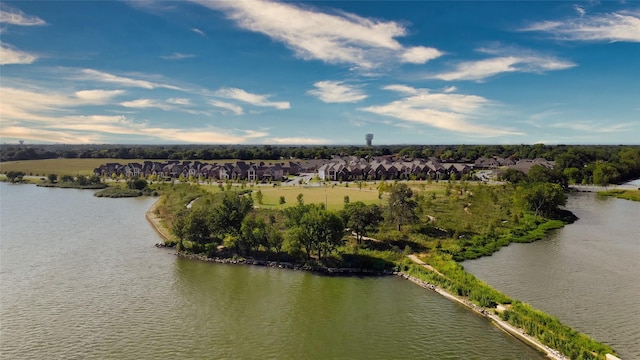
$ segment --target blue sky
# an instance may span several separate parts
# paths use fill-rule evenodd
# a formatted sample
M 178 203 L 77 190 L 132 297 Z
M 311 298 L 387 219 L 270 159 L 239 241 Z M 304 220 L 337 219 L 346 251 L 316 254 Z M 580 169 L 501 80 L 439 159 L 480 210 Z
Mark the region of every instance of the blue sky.
M 134 1 L 8 1 L 0 3 L 0 142 L 55 143 L 174 144 L 363 144 L 365 133 L 374 133 L 374 144 L 640 144 L 640 2 L 498 1 L 248 1 Z

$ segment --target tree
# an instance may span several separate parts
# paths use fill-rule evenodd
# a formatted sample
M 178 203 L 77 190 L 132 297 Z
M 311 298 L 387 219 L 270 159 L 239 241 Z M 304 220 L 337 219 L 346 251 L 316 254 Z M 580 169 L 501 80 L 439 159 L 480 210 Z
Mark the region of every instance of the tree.
M 615 167 L 608 163 L 602 162 L 597 162 L 594 169 L 593 174 L 593 183 L 597 185 L 605 186 L 610 183 L 616 180 L 619 175 L 618 171 Z
M 262 205 L 263 203 L 263 194 L 261 190 L 258 190 L 255 195 L 256 197 L 256 199 L 259 205 Z
M 184 219 L 182 223 L 182 229 L 173 232 L 181 235 L 181 239 L 184 239 L 190 241 L 199 248 L 197 249 L 203 252 L 206 244 L 211 242 L 211 225 L 209 221 L 210 214 L 205 208 L 196 208 L 189 211 L 188 215 Z
M 299 193 L 296 198 L 299 205 L 303 205 L 304 204 L 303 195 L 302 193 Z
M 49 174 L 47 177 L 49 182 L 53 184 L 54 183 L 56 183 L 57 179 L 58 178 L 56 174 Z
M 10 171 L 6 173 L 6 176 L 11 183 L 17 182 L 21 182 L 25 174 L 24 172 L 16 171 Z
M 286 200 L 284 196 L 280 196 L 279 200 L 279 204 L 282 205 L 284 205 L 286 202 Z
M 342 212 L 343 214 L 343 219 L 348 227 L 356 234 L 356 240 L 359 245 L 362 241 L 362 237 L 366 235 L 368 231 L 374 229 L 382 219 L 382 211 L 376 204 L 366 205 L 363 202 L 360 201 L 346 204 Z
M 141 178 L 138 178 L 127 182 L 127 187 L 130 189 L 139 190 L 143 190 L 147 188 L 148 184 L 146 180 Z
M 397 225 L 397 230 L 400 231 L 401 227 L 404 223 L 411 223 L 415 221 L 417 217 L 415 211 L 417 204 L 412 198 L 413 193 L 410 187 L 403 183 L 394 184 L 390 189 L 390 194 L 387 202 L 388 204 L 388 219 Z
M 74 180 L 73 176 L 67 175 L 62 175 L 61 177 L 61 181 L 64 182 L 74 182 Z
M 256 249 L 260 246 L 264 246 L 267 251 L 269 251 L 268 234 L 267 225 L 264 220 L 264 219 L 253 216 L 246 216 L 242 222 L 241 229 L 241 236 L 239 245 L 246 252 L 252 251 Z
M 516 184 L 520 183 L 528 181 L 527 180 L 527 175 L 526 175 L 521 171 L 514 169 L 508 169 L 500 176 L 500 180 L 501 179 L 508 182 L 512 184 Z
M 521 202 L 522 206 L 529 210 L 534 211 L 536 216 L 547 216 L 558 210 L 558 207 L 566 204 L 567 197 L 563 189 L 560 185 L 551 183 L 535 183 L 528 186 L 522 186 L 518 188 L 516 199 Z
M 568 180 L 566 176 L 557 169 L 550 169 L 543 166 L 537 165 L 532 166 L 527 175 L 528 181 L 534 183 L 539 182 L 543 182 L 554 183 L 560 185 L 564 189 L 568 188 Z
M 221 204 L 215 208 L 214 208 L 211 220 L 213 228 L 223 239 L 226 234 L 236 235 L 240 233 L 242 223 L 245 217 L 253 208 L 253 201 L 251 197 L 226 192 Z

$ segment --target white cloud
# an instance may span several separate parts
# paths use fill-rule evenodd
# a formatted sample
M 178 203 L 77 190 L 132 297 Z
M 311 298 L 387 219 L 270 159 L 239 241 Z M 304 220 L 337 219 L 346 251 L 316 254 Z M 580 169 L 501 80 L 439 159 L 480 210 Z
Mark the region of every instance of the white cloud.
M 443 89 L 444 94 L 445 93 L 449 93 L 454 92 L 458 89 L 457 88 L 456 86 L 450 86 Z
M 166 99 L 166 101 L 167 103 L 175 105 L 184 105 L 182 106 L 192 105 L 191 100 L 186 98 L 170 98 Z
M 521 30 L 524 31 L 538 31 L 550 33 L 557 39 L 565 40 L 588 41 L 635 42 L 640 42 L 640 12 L 634 12 L 628 11 L 624 12 L 601 14 L 590 16 L 585 16 L 576 8 L 580 14 L 580 18 L 567 19 L 560 21 L 546 21 L 535 23 Z
M 435 48 L 431 48 L 420 46 L 407 49 L 404 53 L 401 54 L 401 58 L 403 62 L 418 64 L 423 64 L 430 60 L 437 58 L 443 55 L 443 53 Z
M 313 84 L 317 89 L 309 90 L 307 93 L 315 96 L 325 103 L 352 103 L 360 101 L 368 97 L 363 91 L 356 87 L 344 84 L 342 81 L 321 81 Z
M 5 5 L 0 6 L 0 24 L 6 24 L 22 26 L 34 26 L 45 25 L 46 23 L 45 21 L 36 16 L 32 16 L 24 14 L 21 10 L 15 9 Z
M 396 61 L 416 63 L 423 63 L 441 55 L 437 49 L 424 47 L 406 48 L 395 39 L 407 35 L 406 27 L 396 22 L 365 18 L 349 13 L 343 12 L 332 14 L 317 11 L 308 6 L 296 6 L 288 3 L 262 0 L 232 1 L 217 1 L 193 0 L 203 6 L 216 10 L 221 10 L 240 27 L 255 32 L 261 33 L 284 44 L 293 50 L 298 57 L 308 60 L 319 60 L 329 63 L 349 64 L 361 68 L 370 69 L 386 62 Z
M 250 93 L 242 89 L 236 88 L 223 88 L 215 92 L 215 95 L 220 97 L 233 99 L 251 104 L 255 106 L 269 107 L 273 107 L 279 109 L 290 109 L 290 102 L 277 102 L 269 101 L 268 99 L 271 95 L 262 95 Z
M 176 86 L 148 81 L 146 80 L 136 79 L 129 77 L 124 77 L 92 69 L 82 69 L 80 72 L 79 79 L 84 80 L 97 81 L 99 82 L 116 84 L 129 87 L 135 87 L 147 89 L 165 88 L 175 90 L 183 90 Z
M 470 61 L 459 63 L 453 71 L 437 74 L 430 77 L 447 81 L 460 80 L 482 80 L 502 73 L 517 72 L 540 73 L 547 71 L 561 70 L 570 68 L 576 66 L 574 63 L 549 56 L 544 56 L 532 54 L 522 54 L 518 55 L 503 56 L 475 61 Z
M 196 56 L 195 54 L 191 54 L 177 53 L 177 52 L 170 55 L 161 56 L 162 59 L 169 60 L 181 60 L 185 59 L 197 57 Z
M 114 97 L 121 95 L 126 92 L 122 90 L 83 90 L 75 92 L 76 98 L 83 100 L 91 104 L 103 104 L 108 102 Z
M 474 95 L 453 94 L 447 93 L 432 93 L 426 89 L 417 89 L 402 85 L 392 85 L 384 88 L 388 90 L 398 91 L 411 95 L 384 105 L 364 107 L 359 110 L 397 119 L 406 122 L 425 125 L 461 133 L 472 133 L 479 136 L 488 137 L 507 135 L 523 135 L 520 133 L 505 129 L 499 129 L 475 124 L 470 121 L 477 115 L 483 112 L 491 102 L 485 98 Z
M 231 103 L 219 101 L 217 100 L 211 100 L 210 99 L 209 104 L 215 107 L 220 108 L 231 111 L 232 112 L 237 115 L 241 115 L 244 113 L 243 108 L 237 105 Z
M 0 65 L 19 64 L 30 64 L 37 60 L 37 56 L 16 49 L 9 45 L 5 43 L 0 43 Z
M 121 141 L 123 135 L 145 141 L 240 144 L 252 139 L 268 136 L 267 132 L 254 130 L 230 130 L 211 127 L 178 128 L 171 126 L 164 127 L 143 122 L 137 122 L 122 115 L 80 114 L 81 106 L 106 104 L 125 92 L 121 90 L 83 90 L 70 95 L 65 93 L 39 89 L 35 90 L 17 89 L 3 85 L 0 89 L 0 117 L 4 123 L 0 130 L 0 137 L 3 141 L 20 139 L 30 141 L 68 143 L 100 143 Z M 168 106 L 159 101 L 150 99 L 140 99 L 123 103 L 134 108 L 161 107 Z
M 129 101 L 121 102 L 120 105 L 129 108 L 137 108 L 141 109 L 148 108 L 158 108 L 164 110 L 170 110 L 174 107 L 160 101 L 153 99 L 149 99 L 143 98 Z
M 331 141 L 321 138 L 297 137 L 275 137 L 266 139 L 265 143 L 274 144 L 302 145 L 317 145 L 330 144 Z
M 201 30 L 196 28 L 193 28 L 190 30 L 201 36 L 206 37 L 206 33 L 205 32 Z
M 391 85 L 385 86 L 382 88 L 385 90 L 393 91 L 405 94 L 413 95 L 418 93 L 418 89 L 409 86 L 396 84 L 395 85 Z

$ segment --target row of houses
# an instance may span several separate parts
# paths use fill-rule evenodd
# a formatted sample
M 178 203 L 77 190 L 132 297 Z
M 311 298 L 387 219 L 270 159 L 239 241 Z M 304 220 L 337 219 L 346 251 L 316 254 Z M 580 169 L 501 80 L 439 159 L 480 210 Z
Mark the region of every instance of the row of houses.
M 455 175 L 458 179 L 476 169 L 487 169 L 507 166 L 522 169 L 526 172 L 533 164 L 552 168 L 554 164 L 543 159 L 525 160 L 507 163 L 502 159 L 491 158 L 494 161 L 483 160 L 474 164 L 452 163 L 441 163 L 437 158 L 419 159 L 410 159 L 388 156 L 365 159 L 351 156 L 347 157 L 336 156 L 328 160 L 287 161 L 274 163 L 236 161 L 235 163 L 206 163 L 198 161 L 172 161 L 160 162 L 146 161 L 142 163 L 133 162 L 126 164 L 108 163 L 94 169 L 94 174 L 103 177 L 122 176 L 127 177 L 154 176 L 165 179 L 182 177 L 215 180 L 279 181 L 290 175 L 298 175 L 302 173 L 316 173 L 320 180 L 333 181 L 396 179 L 428 179 L 448 179 Z

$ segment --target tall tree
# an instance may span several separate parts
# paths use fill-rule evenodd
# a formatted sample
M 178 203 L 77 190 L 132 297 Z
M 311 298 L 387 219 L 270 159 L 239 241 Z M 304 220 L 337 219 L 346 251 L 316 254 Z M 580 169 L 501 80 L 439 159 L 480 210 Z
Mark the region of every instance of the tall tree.
M 417 205 L 416 201 L 412 198 L 413 192 L 410 187 L 403 183 L 399 183 L 391 186 L 389 197 L 387 202 L 388 206 L 388 219 L 397 225 L 397 230 L 400 231 L 403 224 L 416 222 L 415 221 L 417 217 L 415 211 L 414 211 Z
M 347 228 L 348 226 L 356 235 L 356 240 L 359 245 L 362 241 L 362 239 L 368 232 L 376 227 L 382 219 L 382 210 L 375 204 L 367 205 L 360 201 L 346 204 L 342 212 Z
M 528 186 L 522 186 L 518 188 L 517 193 L 516 200 L 520 202 L 523 207 L 534 212 L 536 216 L 547 216 L 558 210 L 558 207 L 566 204 L 567 197 L 562 187 L 558 184 L 544 183 L 535 183 Z

